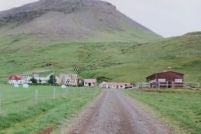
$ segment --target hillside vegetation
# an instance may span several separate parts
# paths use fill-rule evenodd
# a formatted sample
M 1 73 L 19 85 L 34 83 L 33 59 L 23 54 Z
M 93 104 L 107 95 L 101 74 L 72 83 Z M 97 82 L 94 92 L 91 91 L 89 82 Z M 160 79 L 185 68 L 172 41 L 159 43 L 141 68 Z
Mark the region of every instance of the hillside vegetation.
M 166 39 L 150 43 L 138 43 L 134 42 L 124 43 L 120 42 L 100 43 L 48 43 L 40 42 L 21 36 L 13 38 L 12 37 L 0 39 L 0 67 L 1 81 L 5 81 L 9 74 L 16 73 L 46 72 L 54 71 L 58 73 L 63 72 L 75 72 L 75 66 L 82 77 L 89 78 L 97 78 L 100 80 L 123 81 L 135 82 L 144 81 L 146 76 L 155 72 L 161 71 L 170 67 L 175 70 L 184 73 L 186 77 L 186 81 L 197 81 L 201 82 L 201 75 L 200 71 L 201 63 L 201 34 L 190 34 L 184 36 Z

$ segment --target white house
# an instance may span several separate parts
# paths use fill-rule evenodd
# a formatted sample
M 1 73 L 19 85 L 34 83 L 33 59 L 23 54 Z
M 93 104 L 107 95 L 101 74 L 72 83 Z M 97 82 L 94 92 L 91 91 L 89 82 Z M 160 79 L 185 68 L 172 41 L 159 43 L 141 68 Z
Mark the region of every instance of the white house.
M 95 87 L 97 83 L 97 80 L 95 79 L 84 79 L 84 86 L 87 87 Z
M 25 83 L 25 82 L 22 78 L 22 76 L 18 75 L 11 75 L 9 78 L 8 83 L 14 85 L 20 85 Z
M 74 86 L 78 86 L 78 80 L 79 82 L 78 75 L 76 74 L 60 74 L 57 78 L 57 82 L 59 85 Z
M 122 89 L 133 88 L 133 85 L 130 83 L 125 83 L 121 82 L 123 83 L 113 82 L 103 82 L 99 84 L 100 89 L 101 88 L 112 89 Z
M 36 73 L 34 73 L 33 76 L 33 78 L 37 80 L 37 83 L 42 84 L 48 84 L 48 82 L 50 78 L 51 75 L 55 75 L 52 73 L 45 77 L 43 77 Z

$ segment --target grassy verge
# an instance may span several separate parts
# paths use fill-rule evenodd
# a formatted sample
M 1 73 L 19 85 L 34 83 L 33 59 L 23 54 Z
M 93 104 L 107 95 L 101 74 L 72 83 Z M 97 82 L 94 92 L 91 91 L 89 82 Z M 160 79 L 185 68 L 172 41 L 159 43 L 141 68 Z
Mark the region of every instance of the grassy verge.
M 126 91 L 126 94 L 146 104 L 152 108 L 157 112 L 164 118 L 169 121 L 173 125 L 169 125 L 172 126 L 174 125 L 177 126 L 181 129 L 183 129 L 187 132 L 188 132 L 192 134 L 201 134 L 201 91 L 178 90 L 177 90 L 159 90 L 155 91 Z
M 1 85 L 0 92 L 1 96 L 0 119 L 0 134 L 35 134 L 47 128 L 53 129 L 62 123 L 64 120 L 72 118 L 76 114 L 88 103 L 96 97 L 100 93 L 99 89 L 76 88 L 72 88 L 62 89 L 56 86 L 56 94 L 53 98 L 53 87 L 44 87 L 40 86 L 36 87 L 32 87 L 29 89 L 22 89 L 20 88 L 14 89 L 11 87 L 5 85 Z

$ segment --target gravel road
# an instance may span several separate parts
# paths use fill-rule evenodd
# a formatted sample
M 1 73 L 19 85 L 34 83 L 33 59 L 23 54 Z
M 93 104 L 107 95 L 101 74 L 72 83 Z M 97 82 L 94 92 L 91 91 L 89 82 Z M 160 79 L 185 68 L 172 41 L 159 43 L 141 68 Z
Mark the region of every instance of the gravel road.
M 81 114 L 80 118 L 75 121 L 64 133 L 71 134 L 173 134 L 173 132 L 166 126 L 157 119 L 155 118 L 141 106 L 138 103 L 124 95 L 123 95 L 121 91 L 117 90 L 104 90 L 102 94 L 98 97 L 94 103 Z

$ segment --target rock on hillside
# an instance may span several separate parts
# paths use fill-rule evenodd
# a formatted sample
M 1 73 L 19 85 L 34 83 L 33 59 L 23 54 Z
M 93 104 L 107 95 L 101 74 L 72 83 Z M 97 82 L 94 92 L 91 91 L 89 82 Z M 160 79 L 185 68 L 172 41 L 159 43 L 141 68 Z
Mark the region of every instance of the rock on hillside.
M 0 36 L 13 35 L 30 35 L 33 37 L 50 40 L 69 41 L 88 41 L 92 40 L 97 41 L 129 41 L 144 42 L 161 38 L 160 36 L 154 33 L 148 29 L 127 17 L 118 11 L 115 6 L 109 3 L 98 0 L 40 0 L 40 1 L 28 4 L 21 7 L 16 8 L 6 11 L 0 12 Z

